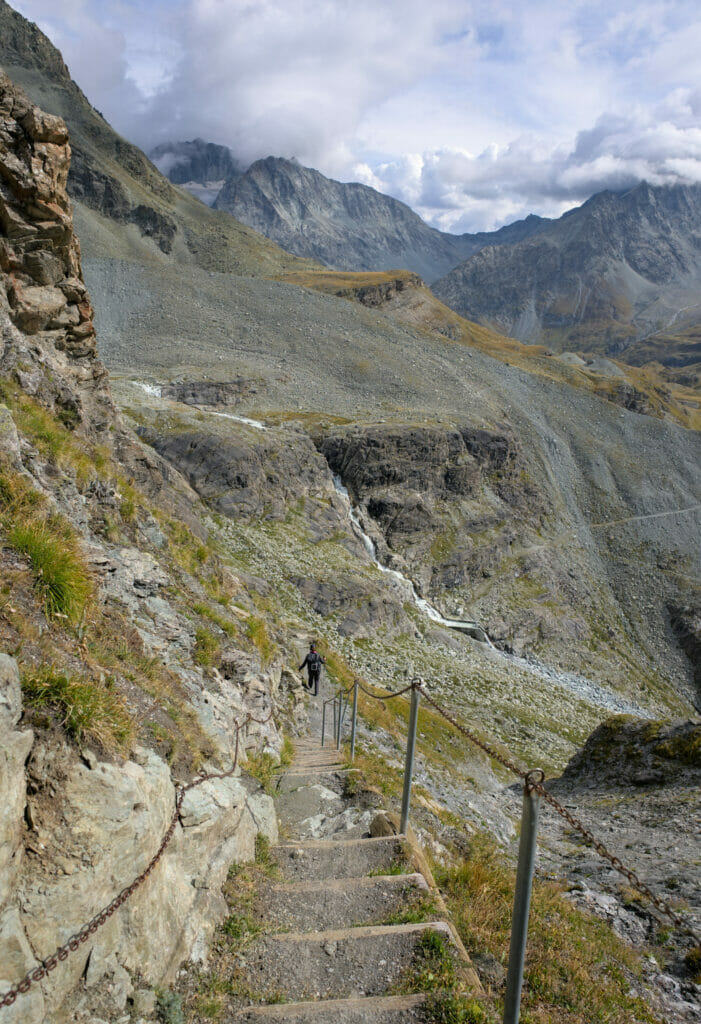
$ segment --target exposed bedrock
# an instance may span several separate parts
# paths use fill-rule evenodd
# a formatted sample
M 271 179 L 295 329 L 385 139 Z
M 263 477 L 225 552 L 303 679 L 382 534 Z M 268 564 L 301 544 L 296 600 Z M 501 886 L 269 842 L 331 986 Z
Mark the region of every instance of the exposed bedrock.
M 672 628 L 679 641 L 681 647 L 691 663 L 695 683 L 698 690 L 696 706 L 701 709 L 701 606 L 688 604 L 684 606 L 673 605 L 669 606 Z
M 189 405 L 213 407 L 234 405 L 245 398 L 258 393 L 265 386 L 260 382 L 239 377 L 233 380 L 223 381 L 177 381 L 163 386 L 161 391 L 162 396 Z
M 542 509 L 524 478 L 519 478 L 521 448 L 509 432 L 497 433 L 471 427 L 423 426 L 393 423 L 350 427 L 339 432 L 317 435 L 314 440 L 333 472 L 339 475 L 366 517 L 380 529 L 390 553 L 402 556 L 412 567 L 412 574 L 425 590 L 444 590 L 461 584 L 506 552 L 514 538 L 513 530 L 504 521 L 515 513 L 535 523 Z M 476 545 L 472 537 L 488 532 L 489 541 Z
M 333 495 L 333 483 L 326 464 L 307 437 L 300 434 L 285 434 L 284 438 L 272 433 L 257 433 L 254 438 L 250 429 L 242 427 L 237 438 L 234 426 L 225 436 L 211 432 L 190 430 L 168 434 L 145 429 L 142 436 L 165 458 L 176 466 L 200 495 L 214 508 L 228 516 L 283 518 L 294 503 L 309 497 L 326 498 L 327 503 L 317 507 L 313 517 L 331 530 L 339 524 L 338 513 L 327 502 Z

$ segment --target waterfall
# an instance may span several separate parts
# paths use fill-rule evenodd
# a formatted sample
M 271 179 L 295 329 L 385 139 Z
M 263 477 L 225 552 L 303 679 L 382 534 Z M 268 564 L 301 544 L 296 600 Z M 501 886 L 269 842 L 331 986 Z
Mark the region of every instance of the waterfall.
M 482 642 L 492 645 L 483 628 L 476 621 L 446 618 L 423 598 L 419 596 L 414 583 L 399 571 L 386 566 L 378 559 L 376 545 L 364 530 L 351 501 L 349 493 L 340 476 L 334 474 L 333 479 L 335 488 L 341 499 L 353 528 L 353 532 L 361 542 L 376 566 L 382 573 L 395 579 L 409 599 L 430 619 L 437 624 L 463 632 Z

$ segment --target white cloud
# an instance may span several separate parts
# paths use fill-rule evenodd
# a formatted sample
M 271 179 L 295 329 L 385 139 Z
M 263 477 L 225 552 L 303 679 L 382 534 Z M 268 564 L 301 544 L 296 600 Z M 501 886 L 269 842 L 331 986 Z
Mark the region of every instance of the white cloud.
M 644 178 L 654 182 L 701 181 L 701 25 L 695 0 L 577 0 L 557 5 L 549 0 L 432 0 L 354 0 L 149 0 L 62 0 L 17 0 L 18 10 L 39 22 L 62 50 L 76 80 L 117 129 L 147 149 L 162 141 L 201 137 L 231 146 L 238 157 L 247 161 L 271 154 L 294 157 L 342 180 L 361 180 L 408 202 L 435 225 L 451 230 L 486 230 L 531 212 L 552 216 L 603 188 L 625 188 Z

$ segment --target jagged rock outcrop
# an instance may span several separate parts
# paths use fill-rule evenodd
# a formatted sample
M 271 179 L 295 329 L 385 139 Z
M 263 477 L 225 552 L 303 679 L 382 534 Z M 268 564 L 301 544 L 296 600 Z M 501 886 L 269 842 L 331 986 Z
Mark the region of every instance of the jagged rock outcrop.
M 238 442 L 232 436 L 224 437 L 213 432 L 184 430 L 161 434 L 149 428 L 143 428 L 142 436 L 166 459 L 178 468 L 202 497 L 218 511 L 232 517 L 261 518 L 284 518 L 290 506 L 311 496 L 332 499 L 333 487 L 328 468 L 306 435 L 280 437 L 271 432 L 264 432 L 242 425 L 238 429 Z M 338 528 L 338 517 L 328 505 L 325 517 L 320 505 L 319 517 L 329 519 L 329 530 Z
M 65 122 L 41 111 L 0 71 L 0 259 L 1 284 L 0 307 L 22 334 L 36 336 L 36 344 L 62 365 L 107 408 L 110 404 L 100 384 L 106 373 L 96 359 L 96 342 L 92 308 L 82 277 L 79 243 L 73 232 L 71 204 L 65 191 L 71 155 Z M 55 395 L 67 418 L 82 419 L 82 398 L 72 404 L 66 395 Z M 25 369 L 25 391 L 41 387 Z
M 675 332 L 686 330 L 699 322 L 698 284 L 701 277 L 701 185 L 652 186 L 644 182 L 625 193 L 602 192 L 542 228 L 536 235 L 509 245 L 484 247 L 433 285 L 434 294 L 462 315 L 524 341 L 547 344 L 558 351 L 569 348 L 621 353 L 638 340 L 647 338 L 646 358 L 666 363 L 665 338 L 654 347 L 651 337 L 675 324 Z M 694 362 L 698 354 L 688 350 L 687 359 Z M 677 348 L 672 360 L 679 360 Z
M 264 390 L 263 382 L 242 378 L 228 381 L 178 381 L 164 385 L 161 389 L 162 397 L 169 398 L 184 404 L 208 407 L 231 406 Z
M 605 721 L 593 732 L 584 746 L 568 764 L 561 778 L 562 784 L 587 783 L 594 787 L 659 785 L 684 780 L 688 786 L 701 781 L 701 719 L 670 722 L 645 721 L 627 716 L 616 716 Z
M 456 586 L 477 569 L 469 537 L 470 532 L 483 530 L 491 518 L 484 508 L 475 508 L 485 480 L 493 487 L 495 501 L 504 496 L 532 515 L 537 514 L 537 503 L 528 501 L 527 491 L 514 485 L 519 449 L 516 440 L 506 432 L 499 434 L 467 426 L 455 429 L 394 423 L 350 428 L 316 435 L 314 440 L 334 473 L 338 474 L 370 521 L 376 525 L 388 548 L 422 569 L 422 585 L 434 586 L 440 577 L 442 587 Z M 504 538 L 504 551 L 513 540 L 513 535 Z M 495 557 L 493 551 L 484 557 Z
M 688 604 L 684 606 L 670 605 L 669 610 L 671 618 L 672 627 L 681 645 L 691 664 L 693 670 L 695 683 L 699 690 L 699 697 L 696 705 L 701 706 L 701 608 L 697 605 Z

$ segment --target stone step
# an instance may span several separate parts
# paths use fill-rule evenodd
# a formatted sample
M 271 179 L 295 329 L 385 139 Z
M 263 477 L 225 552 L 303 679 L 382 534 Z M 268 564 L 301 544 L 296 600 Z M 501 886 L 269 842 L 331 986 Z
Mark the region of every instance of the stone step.
M 267 886 L 260 895 L 259 904 L 267 921 L 295 932 L 309 932 L 385 922 L 388 916 L 396 913 L 419 898 L 420 894 L 430 892 L 429 887 L 421 874 L 317 880 Z
M 423 1020 L 422 1007 L 426 999 L 423 994 L 403 996 L 389 996 L 266 1005 L 257 1007 L 250 1007 L 224 1019 L 222 1024 L 255 1024 L 259 1021 L 284 1022 L 291 1024 L 413 1024 Z
M 316 784 L 320 784 L 332 789 L 339 787 L 340 780 L 348 774 L 348 770 L 344 769 L 343 765 L 330 764 L 321 767 L 295 768 L 278 779 L 275 787 L 277 792 L 286 793 Z
M 346 840 L 314 840 L 281 844 L 273 849 L 272 856 L 280 868 L 284 879 L 291 881 L 304 881 L 358 877 L 365 877 L 371 874 L 394 874 L 390 869 L 398 862 L 409 862 L 410 854 L 401 836 Z
M 306 1000 L 354 998 L 387 994 L 405 972 L 411 969 L 421 936 L 429 929 L 442 933 L 454 949 L 452 934 L 447 924 L 435 921 L 422 924 L 359 927 L 310 933 L 288 933 L 263 935 L 247 948 L 245 963 L 241 970 L 246 986 L 264 1000 L 272 994 L 292 1000 Z

